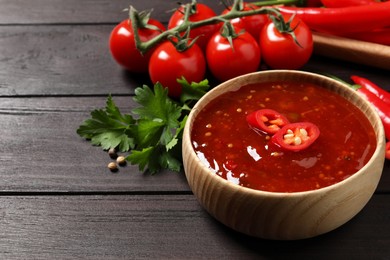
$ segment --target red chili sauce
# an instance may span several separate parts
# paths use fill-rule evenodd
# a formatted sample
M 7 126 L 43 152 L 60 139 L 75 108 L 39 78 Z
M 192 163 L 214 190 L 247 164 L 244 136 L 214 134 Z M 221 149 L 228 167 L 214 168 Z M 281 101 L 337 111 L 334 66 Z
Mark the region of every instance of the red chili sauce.
M 351 103 L 342 97 L 326 89 L 314 85 L 290 82 L 276 82 L 244 86 L 237 91 L 226 93 L 209 103 L 197 116 L 193 125 L 192 134 L 192 144 L 199 158 L 213 171 L 220 176 L 236 184 L 253 189 L 276 192 L 297 192 L 317 189 L 331 185 L 346 179 L 364 166 L 371 157 L 376 147 L 376 139 L 373 127 L 363 113 Z M 298 152 L 278 150 L 275 146 L 270 145 L 270 136 L 255 130 L 249 126 L 246 120 L 246 115 L 261 108 L 267 108 L 275 110 L 284 115 L 291 123 L 306 121 L 316 124 L 320 130 L 320 135 L 314 143 L 304 150 Z

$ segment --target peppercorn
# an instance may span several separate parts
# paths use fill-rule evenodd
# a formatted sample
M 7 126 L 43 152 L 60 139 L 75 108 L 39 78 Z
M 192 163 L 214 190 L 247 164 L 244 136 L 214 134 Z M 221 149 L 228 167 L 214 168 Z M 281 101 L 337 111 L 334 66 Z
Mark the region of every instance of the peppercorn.
M 126 158 L 124 156 L 121 156 L 117 157 L 116 161 L 120 166 L 124 166 L 126 163 Z
M 115 148 L 110 148 L 108 151 L 109 156 L 111 157 L 109 158 L 116 159 L 118 156 Z
M 117 164 L 114 162 L 110 162 L 107 167 L 113 172 L 117 171 L 118 169 Z

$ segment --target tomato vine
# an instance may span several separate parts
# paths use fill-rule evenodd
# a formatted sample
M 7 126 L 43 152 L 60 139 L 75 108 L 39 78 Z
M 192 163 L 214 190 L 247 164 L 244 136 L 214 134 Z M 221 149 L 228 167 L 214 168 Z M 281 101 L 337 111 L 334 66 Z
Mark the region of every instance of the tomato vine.
M 142 41 L 138 33 L 138 29 L 142 26 L 142 19 L 139 12 L 132 6 L 129 7 L 129 17 L 132 22 L 132 28 L 134 32 L 134 36 L 136 47 L 142 54 L 147 52 L 159 43 L 167 39 L 174 37 L 180 38 L 180 33 L 186 32 L 199 27 L 222 22 L 227 22 L 232 19 L 261 14 L 267 14 L 278 18 L 278 20 L 283 22 L 284 20 L 282 15 L 276 7 L 267 7 L 271 5 L 289 4 L 296 3 L 298 0 L 279 0 L 256 2 L 254 4 L 262 7 L 258 9 L 243 10 L 239 7 L 243 5 L 243 0 L 235 0 L 230 11 L 225 14 L 215 16 L 208 19 L 193 22 L 189 20 L 191 12 L 191 7 L 196 4 L 196 0 L 191 1 L 193 2 L 184 5 L 184 21 L 178 26 L 167 30 L 147 41 Z M 291 34 L 294 38 L 294 31 L 290 29 L 287 33 Z M 288 24 L 283 26 L 284 28 L 288 27 Z

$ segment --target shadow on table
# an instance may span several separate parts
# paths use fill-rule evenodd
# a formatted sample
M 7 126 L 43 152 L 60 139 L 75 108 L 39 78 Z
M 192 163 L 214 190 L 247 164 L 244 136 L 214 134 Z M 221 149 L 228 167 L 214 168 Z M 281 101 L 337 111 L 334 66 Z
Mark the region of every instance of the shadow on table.
M 377 259 L 384 259 L 390 255 L 390 250 L 389 246 L 390 236 L 386 239 L 383 239 L 383 220 L 377 222 L 375 216 L 370 215 L 370 208 L 376 205 L 369 204 L 360 213 L 347 223 L 340 227 L 328 233 L 312 238 L 300 240 L 286 241 L 267 240 L 251 237 L 237 232 L 226 227 L 221 223 L 214 221 L 217 227 L 214 228 L 225 234 L 222 242 L 227 245 L 243 251 L 248 255 L 254 256 L 257 259 L 284 259 L 294 257 L 298 257 L 297 259 Z M 383 216 L 379 218 L 387 218 Z
M 134 92 L 135 88 L 140 87 L 144 86 L 142 85 L 147 85 L 150 87 L 154 86 L 149 78 L 147 73 L 133 73 L 123 69 L 121 75 L 121 76 L 123 80 L 129 88 L 132 95 Z

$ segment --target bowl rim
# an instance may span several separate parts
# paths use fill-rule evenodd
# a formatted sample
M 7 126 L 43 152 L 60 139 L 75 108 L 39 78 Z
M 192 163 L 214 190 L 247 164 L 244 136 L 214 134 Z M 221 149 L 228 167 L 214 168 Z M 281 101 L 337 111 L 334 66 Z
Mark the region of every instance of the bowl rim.
M 374 107 L 354 90 L 347 86 L 347 84 L 337 80 L 317 73 L 294 70 L 269 70 L 267 71 L 259 71 L 236 77 L 221 83 L 206 93 L 193 107 L 188 117 L 183 135 L 188 135 L 188 143 L 191 148 L 191 156 L 193 156 L 197 162 L 207 173 L 210 177 L 215 179 L 218 182 L 232 189 L 236 192 L 245 192 L 245 193 L 257 196 L 270 196 L 275 198 L 290 197 L 302 197 L 311 194 L 315 195 L 316 194 L 326 193 L 338 188 L 348 182 L 350 182 L 357 178 L 375 161 L 378 156 L 384 159 L 385 147 L 385 137 L 383 125 L 379 116 Z M 195 120 L 200 110 L 204 108 L 203 102 L 225 85 L 246 77 L 267 74 L 278 74 L 280 73 L 302 75 L 321 78 L 325 81 L 331 82 L 338 85 L 346 91 L 352 93 L 351 95 L 357 96 L 358 102 L 363 102 L 373 116 L 375 121 L 378 122 L 378 129 L 373 128 L 376 132 L 376 147 L 372 156 L 364 166 L 350 176 L 343 180 L 328 186 L 312 190 L 293 192 L 276 192 L 260 190 L 241 186 L 233 183 L 219 176 L 205 165 L 197 156 L 191 141 L 191 132 L 192 126 L 191 121 Z M 222 93 L 224 93 L 239 89 L 242 85 L 235 88 L 230 88 Z M 365 112 L 359 107 L 358 107 L 363 113 L 367 117 Z M 346 99 L 343 95 L 342 97 Z M 352 103 L 349 99 L 348 101 Z

